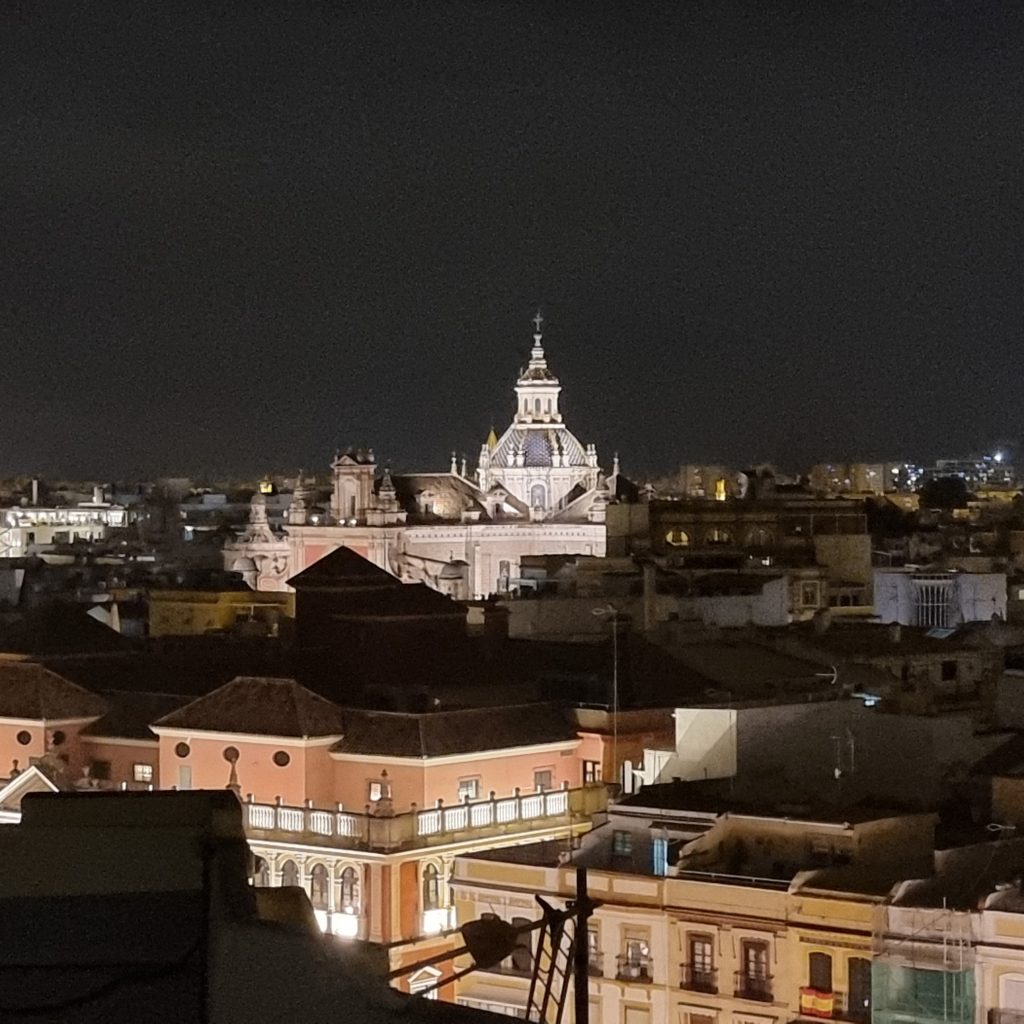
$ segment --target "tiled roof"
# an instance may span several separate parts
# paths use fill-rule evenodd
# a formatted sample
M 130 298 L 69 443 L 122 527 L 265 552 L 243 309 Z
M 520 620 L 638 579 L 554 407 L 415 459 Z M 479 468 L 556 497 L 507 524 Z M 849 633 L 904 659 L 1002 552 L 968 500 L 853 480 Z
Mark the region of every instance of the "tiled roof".
M 117 691 L 104 691 L 102 695 L 109 708 L 106 714 L 83 730 L 83 735 L 129 739 L 155 740 L 155 735 L 148 726 L 192 700 L 190 696 L 175 694 Z
M 214 691 L 166 715 L 153 724 L 159 727 L 202 731 L 295 737 L 317 737 L 343 734 L 344 729 L 342 711 L 338 706 L 302 686 L 293 679 L 240 676 Z
M 0 717 L 36 720 L 53 720 L 98 717 L 106 711 L 106 704 L 100 697 L 72 683 L 39 664 L 29 662 L 3 661 L 0 665 Z
M 561 708 L 550 703 L 494 708 L 481 708 L 413 714 L 366 711 L 346 711 L 344 735 L 331 749 L 341 753 L 423 758 L 504 749 L 573 739 L 577 735 L 574 726 Z
M 400 580 L 350 548 L 342 546 L 321 558 L 287 582 L 295 588 L 325 586 L 336 587 L 351 586 L 356 587 L 375 586 L 391 588 L 404 586 Z

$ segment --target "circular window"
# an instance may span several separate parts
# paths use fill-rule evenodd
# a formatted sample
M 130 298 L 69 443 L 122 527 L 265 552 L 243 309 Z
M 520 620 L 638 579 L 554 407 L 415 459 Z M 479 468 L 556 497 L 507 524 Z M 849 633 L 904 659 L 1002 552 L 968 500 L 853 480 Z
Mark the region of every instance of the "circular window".
M 60 746 L 66 741 L 66 734 L 61 730 L 55 730 L 52 734 L 52 742 L 54 746 Z
M 175 754 L 180 758 L 184 758 L 190 755 L 190 748 L 188 744 L 184 742 L 179 742 L 175 747 Z
M 286 751 L 278 750 L 273 755 L 272 759 L 275 765 L 282 767 L 287 766 L 290 762 L 290 756 Z
M 22 730 L 16 735 L 17 742 L 21 745 L 28 745 L 31 741 L 31 735 L 27 730 Z
M 229 746 L 224 749 L 223 754 L 224 760 L 232 764 L 237 763 L 240 755 L 238 749 L 233 746 Z

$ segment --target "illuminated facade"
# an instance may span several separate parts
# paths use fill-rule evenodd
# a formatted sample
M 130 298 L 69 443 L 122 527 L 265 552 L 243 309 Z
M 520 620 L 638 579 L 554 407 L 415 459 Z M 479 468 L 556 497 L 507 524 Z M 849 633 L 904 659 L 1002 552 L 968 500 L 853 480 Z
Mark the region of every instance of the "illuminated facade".
M 231 789 L 243 803 L 243 823 L 253 852 L 261 859 L 256 884 L 304 888 L 322 928 L 336 935 L 388 943 L 394 966 L 426 956 L 453 922 L 449 881 L 454 857 L 460 853 L 547 839 L 566 839 L 590 828 L 592 816 L 605 808 L 605 787 L 586 778 L 584 762 L 603 757 L 600 737 L 581 734 L 557 709 L 544 705 L 415 714 L 344 710 L 288 679 L 239 677 L 214 692 L 169 710 L 148 694 L 93 695 L 36 664 L 13 662 L 0 667 L 0 683 L 9 697 L 0 721 L 0 754 L 10 767 L 0 795 L 0 824 L 19 821 L 21 799 L 30 792 L 171 789 Z M 140 725 L 149 709 L 151 726 Z
M 115 530 L 129 526 L 129 512 L 125 507 L 104 502 L 100 499 L 70 507 L 54 507 L 18 506 L 0 511 L 0 557 L 15 558 L 51 548 L 56 545 L 105 540 Z
M 558 404 L 562 386 L 548 367 L 538 320 L 529 364 L 515 384 L 516 408 L 512 423 L 499 439 L 493 432 L 482 446 L 475 474 L 453 456 L 448 473 L 392 474 L 386 468 L 381 474 L 373 450 L 347 449 L 333 459 L 330 508 L 322 514 L 311 510 L 309 491 L 299 482 L 282 535 L 271 529 L 258 495 L 254 498 L 249 526 L 238 540 L 224 546 L 224 567 L 240 573 L 253 590 L 287 590 L 288 580 L 340 546 L 348 546 L 403 580 L 423 582 L 453 597 L 465 599 L 516 590 L 522 556 L 570 554 L 601 556 L 605 555 L 605 513 L 621 484 L 617 458 L 610 477 L 601 472 L 595 445 L 581 443 L 565 424 Z

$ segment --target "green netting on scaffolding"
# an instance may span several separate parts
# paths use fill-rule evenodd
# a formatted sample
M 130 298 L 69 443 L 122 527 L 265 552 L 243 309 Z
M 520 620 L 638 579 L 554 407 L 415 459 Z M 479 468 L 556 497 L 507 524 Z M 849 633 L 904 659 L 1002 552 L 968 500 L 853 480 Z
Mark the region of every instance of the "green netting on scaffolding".
M 974 1019 L 974 979 L 972 970 L 958 971 L 901 966 L 877 959 L 872 962 L 872 1020 L 873 1024 L 971 1024 Z

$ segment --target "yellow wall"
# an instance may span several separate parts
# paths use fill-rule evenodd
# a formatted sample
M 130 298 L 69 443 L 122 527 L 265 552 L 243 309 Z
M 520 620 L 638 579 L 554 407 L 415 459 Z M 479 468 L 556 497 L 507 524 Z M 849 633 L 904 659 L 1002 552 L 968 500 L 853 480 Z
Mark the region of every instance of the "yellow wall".
M 212 631 L 233 629 L 239 616 L 247 616 L 269 624 L 282 618 L 294 616 L 294 594 L 248 591 L 183 591 L 154 591 L 149 594 L 149 631 L 151 636 L 186 635 L 199 635 Z

